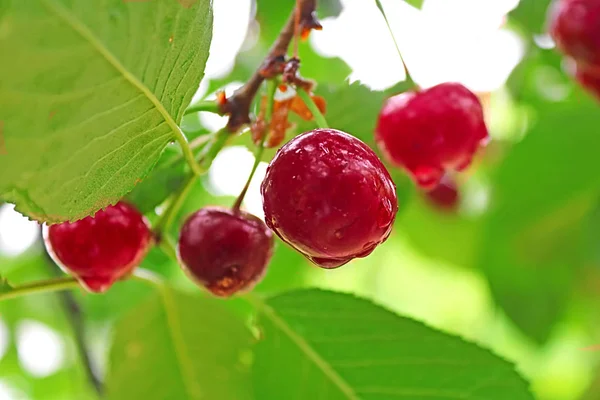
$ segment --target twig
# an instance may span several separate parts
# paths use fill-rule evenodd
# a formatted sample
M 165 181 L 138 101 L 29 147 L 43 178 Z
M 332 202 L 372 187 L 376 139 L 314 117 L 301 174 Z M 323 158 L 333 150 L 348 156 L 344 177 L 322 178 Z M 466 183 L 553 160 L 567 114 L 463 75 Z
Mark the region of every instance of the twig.
M 71 326 L 79 356 L 89 382 L 101 399 L 104 393 L 104 388 L 103 384 L 93 368 L 89 350 L 85 338 L 85 328 L 80 305 L 70 291 L 59 290 L 75 285 L 73 278 L 65 278 L 58 267 L 46 252 L 45 257 L 48 266 L 55 278 L 57 283 L 63 282 L 65 285 L 58 285 L 54 286 L 57 290 L 57 296 L 59 297 L 62 307 Z M 46 282 L 46 287 L 50 286 Z
M 300 12 L 300 26 L 307 29 L 318 29 L 319 26 L 314 17 L 317 0 L 299 0 L 297 8 L 295 7 L 282 30 L 259 68 L 254 73 L 249 80 L 230 97 L 226 101 L 221 107 L 221 113 L 230 115 L 227 127 L 230 132 L 236 132 L 244 125 L 250 123 L 250 110 L 251 104 L 257 93 L 262 83 L 265 79 L 274 77 L 272 73 L 274 66 L 282 65 L 284 61 L 290 44 L 295 34 L 296 16 L 296 12 Z

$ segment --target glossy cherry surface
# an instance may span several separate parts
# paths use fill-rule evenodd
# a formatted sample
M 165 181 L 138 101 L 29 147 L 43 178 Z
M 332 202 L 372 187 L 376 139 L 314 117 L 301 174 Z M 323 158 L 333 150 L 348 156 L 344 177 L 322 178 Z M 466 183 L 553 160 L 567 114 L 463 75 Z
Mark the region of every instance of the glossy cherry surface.
M 133 269 L 139 265 L 144 257 L 151 243 L 152 237 L 147 221 L 133 206 L 123 202 L 119 202 L 115 205 L 109 206 L 95 214 L 71 223 L 67 222 L 44 227 L 44 240 L 48 252 L 57 264 L 65 271 L 73 275 L 91 292 L 100 293 L 109 289 L 113 283 L 131 273 Z
M 444 83 L 426 90 L 413 92 L 406 92 L 390 98 L 385 102 L 379 116 L 375 134 L 376 141 L 381 150 L 392 163 L 407 169 L 419 186 L 430 189 L 436 186 L 447 170 L 462 170 L 469 166 L 477 149 L 486 144 L 489 138 L 488 131 L 485 124 L 482 106 L 477 96 L 461 84 L 455 83 Z
M 296 137 L 281 148 L 269 165 L 261 189 L 266 223 L 279 237 L 319 266 L 326 268 L 336 268 L 358 257 L 365 257 L 389 237 L 398 207 L 394 183 L 385 167 L 374 152 L 360 140 L 346 133 L 332 129 L 316 129 Z
M 576 60 L 578 63 L 592 66 L 600 67 L 600 0 L 557 0 L 551 8 L 549 19 L 550 25 L 550 32 L 558 47 L 562 52 Z
M 206 207 L 189 216 L 181 229 L 178 247 L 178 255 L 183 268 L 190 278 L 207 289 L 215 295 L 225 297 L 230 296 L 240 291 L 252 288 L 263 276 L 269 261 L 273 253 L 273 234 L 260 219 L 242 211 L 235 211 L 219 207 Z

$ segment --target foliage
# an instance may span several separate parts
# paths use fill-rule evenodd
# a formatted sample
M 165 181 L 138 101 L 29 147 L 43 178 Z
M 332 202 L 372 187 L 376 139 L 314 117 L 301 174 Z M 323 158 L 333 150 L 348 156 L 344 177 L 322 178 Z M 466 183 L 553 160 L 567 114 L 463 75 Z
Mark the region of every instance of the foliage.
M 463 198 L 459 212 L 450 214 L 434 209 L 401 170 L 388 165 L 397 187 L 400 209 L 391 239 L 371 256 L 337 271 L 319 271 L 279 240 L 265 279 L 252 292 L 231 300 L 209 298 L 184 277 L 168 247 L 153 248 L 141 266 L 161 276 L 162 282 L 150 288 L 135 280 L 119 283 L 103 297 L 74 292 L 86 327 L 86 340 L 93 342 L 94 369 L 100 371 L 108 399 L 371 399 L 531 399 L 566 400 L 583 391 L 598 360 L 597 353 L 568 353 L 586 375 L 574 384 L 554 371 L 542 371 L 554 351 L 570 351 L 582 341 L 598 341 L 600 181 L 595 162 L 600 147 L 598 102 L 582 91 L 564 72 L 555 50 L 536 48 L 532 37 L 543 32 L 549 1 L 524 1 L 508 15 L 508 24 L 523 35 L 527 53 L 500 92 L 511 101 L 488 111 L 494 115 L 509 115 L 517 122 L 502 132 L 492 124 L 493 143 L 458 182 Z M 0 146 L 4 137 L 6 154 L 0 153 L 0 198 L 34 221 L 52 223 L 77 220 L 125 197 L 155 224 L 173 204 L 194 168 L 190 158 L 201 158 L 216 136 L 193 115 L 183 116 L 203 78 L 212 38 L 212 0 L 103 1 L 79 0 L 0 1 L 0 54 L 11 54 L 0 62 L 0 98 Z M 64 340 L 67 358 L 61 370 L 47 377 L 35 376 L 22 365 L 18 344 L 11 340 L 4 355 L 0 349 L 0 378 L 32 399 L 96 398 L 76 346 L 78 334 L 53 293 L 0 301 L 0 335 L 4 326 L 10 338 L 17 337 L 23 321 L 37 321 L 54 330 Z M 382 92 L 360 83 L 347 83 L 351 69 L 341 58 L 325 58 L 306 40 L 299 45 L 302 75 L 317 82 L 315 93 L 327 101 L 327 124 L 355 135 L 377 151 L 373 137 L 378 112 L 385 98 L 412 88 L 404 81 Z M 247 81 L 259 66 L 290 14 L 294 1 L 257 0 L 254 21 L 261 29 L 253 30 L 227 75 L 205 82 L 210 94 L 233 80 Z M 19 257 L 0 256 L 0 297 L 27 283 L 52 278 L 46 256 L 38 243 Z M 204 205 L 232 205 L 233 199 L 213 193 L 204 175 L 191 183 L 187 195 L 162 233 L 175 241 L 184 218 Z M 450 290 L 452 279 L 466 276 L 484 300 L 470 309 L 435 314 L 422 311 L 436 302 L 452 304 L 465 293 Z M 341 1 L 320 0 L 319 17 L 339 15 Z M 286 139 L 314 127 L 316 122 L 295 118 Z M 487 194 L 488 204 L 478 211 L 469 207 L 476 191 Z M 226 143 L 257 149 L 246 131 Z M 403 293 L 381 289 L 400 282 L 420 288 Z M 453 317 L 480 312 L 468 325 L 459 325 Z M 591 400 L 599 394 L 597 379 L 584 396 Z M 440 291 L 430 276 L 449 277 Z M 277 149 L 267 149 L 261 157 L 268 162 Z M 565 397 L 554 388 L 575 386 Z M 419 9 L 423 0 L 406 2 Z M 331 291 L 341 288 L 354 294 Z

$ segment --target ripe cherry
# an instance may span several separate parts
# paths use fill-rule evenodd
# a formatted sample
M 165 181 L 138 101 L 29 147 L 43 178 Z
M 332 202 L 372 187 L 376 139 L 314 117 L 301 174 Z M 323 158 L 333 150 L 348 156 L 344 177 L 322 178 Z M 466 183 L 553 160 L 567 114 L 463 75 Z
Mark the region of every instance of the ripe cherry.
M 569 67 L 571 70 L 571 72 L 582 87 L 595 96 L 600 101 L 600 68 L 594 69 L 587 67 L 581 64 L 577 64 L 573 61 Z
M 48 226 L 44 226 L 44 241 L 48 252 L 55 262 L 65 271 L 76 277 L 85 288 L 92 292 L 101 293 L 109 289 L 113 283 L 129 274 L 140 264 L 151 244 L 152 236 L 146 219 L 132 206 L 122 201 L 97 212 L 93 217 L 89 216 L 71 223 L 67 222 Z
M 274 241 L 272 233 L 261 220 L 254 216 L 239 210 L 235 211 L 219 207 L 206 207 L 191 215 L 186 221 L 181 229 L 178 247 L 178 255 L 183 269 L 193 281 L 203 286 L 215 295 L 225 297 L 230 296 L 242 290 L 247 290 L 251 288 L 262 278 L 273 252 Z
M 394 183 L 384 166 L 373 151 L 358 139 L 346 133 L 332 129 L 317 129 L 297 136 L 279 150 L 268 167 L 261 189 L 266 223 L 279 237 L 304 255 L 314 263 L 324 268 L 336 268 L 355 258 L 368 256 L 380 243 L 385 241 L 390 234 L 398 207 Z
M 550 32 L 556 43 L 558 48 L 567 55 L 573 58 L 577 63 L 600 67 L 600 0 L 558 0 L 551 9 L 549 18 L 550 26 Z
M 445 175 L 436 187 L 425 193 L 425 198 L 434 206 L 438 209 L 444 211 L 456 211 L 459 201 L 459 193 L 455 181 Z
M 489 136 L 484 120 L 483 110 L 478 97 L 462 85 L 457 83 L 444 83 L 426 90 L 403 93 L 390 98 L 385 102 L 379 116 L 375 136 L 378 146 L 391 162 L 406 169 L 420 186 L 427 189 L 435 187 L 447 170 L 462 170 L 469 166 L 476 150 L 487 143 Z

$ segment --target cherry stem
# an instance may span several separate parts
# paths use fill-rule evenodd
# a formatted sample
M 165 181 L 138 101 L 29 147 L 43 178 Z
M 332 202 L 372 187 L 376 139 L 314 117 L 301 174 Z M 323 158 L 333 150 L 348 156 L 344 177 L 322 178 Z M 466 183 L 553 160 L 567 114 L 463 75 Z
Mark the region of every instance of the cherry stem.
M 414 81 L 408 69 L 399 47 L 398 43 L 392 30 L 391 25 L 384 10 L 380 0 L 375 0 L 376 4 L 384 19 L 395 46 L 398 54 L 401 60 L 405 73 L 405 80 L 411 84 L 410 86 L 414 86 Z
M 70 291 L 62 291 L 57 293 L 65 314 L 71 326 L 74 339 L 83 368 L 87 376 L 89 382 L 101 399 L 104 393 L 104 387 L 102 381 L 98 376 L 92 365 L 91 356 L 86 340 L 84 319 L 80 304 Z M 44 252 L 44 258 L 52 274 L 58 277 L 63 277 L 60 268 L 56 265 L 47 252 Z
M 61 277 L 59 278 L 55 278 L 33 282 L 19 286 L 0 292 L 0 301 L 8 300 L 18 298 L 26 295 L 48 293 L 72 289 L 80 287 L 79 283 L 75 278 L 69 277 Z
M 297 86 L 296 90 L 297 94 L 303 101 L 312 114 L 318 127 L 324 129 L 329 128 L 328 124 L 324 116 L 321 112 L 318 107 L 308 93 L 303 89 Z
M 183 132 L 179 129 L 180 134 L 175 137 L 180 146 L 182 150 L 184 158 L 190 167 L 190 168 L 195 175 L 200 175 L 204 172 L 201 167 L 196 160 L 193 152 Z
M 255 154 L 255 158 L 253 166 L 245 185 L 235 202 L 232 208 L 234 212 L 240 211 L 239 210 L 247 192 L 257 168 L 261 161 L 264 151 L 264 146 L 268 132 L 265 132 L 262 137 L 261 141 L 257 147 Z M 267 102 L 265 112 L 265 121 L 271 122 L 274 106 L 274 99 L 278 83 L 275 79 L 267 81 L 267 95 L 266 93 Z
M 204 171 L 208 171 L 212 163 L 218 154 L 223 148 L 229 138 L 233 136 L 233 133 L 226 127 L 225 127 L 211 135 L 208 143 L 204 147 L 202 151 L 199 156 L 199 162 L 202 167 Z
M 75 277 L 66 276 L 64 277 L 41 280 L 11 288 L 0 292 L 0 301 L 10 300 L 34 294 L 44 294 L 75 289 L 83 289 Z M 158 275 L 150 271 L 139 268 L 128 279 L 140 281 L 149 282 L 156 286 L 164 287 L 164 280 Z
M 195 175 L 190 175 L 187 179 L 181 186 L 174 196 L 167 208 L 155 223 L 153 229 L 156 239 L 160 245 L 163 241 L 164 237 L 171 227 L 173 220 L 183 204 L 184 201 L 196 180 L 197 176 Z
M 246 83 L 227 99 L 226 110 L 229 115 L 229 120 L 227 126 L 231 132 L 236 132 L 244 125 L 250 123 L 249 113 L 251 104 L 265 78 L 262 73 L 262 67 L 271 61 L 286 55 L 289 46 L 292 40 L 295 36 L 296 16 L 302 9 L 308 16 L 316 7 L 316 0 L 299 0 L 294 7 L 291 14 L 268 53 L 263 62 Z
M 209 112 L 219 114 L 221 114 L 220 107 L 216 101 L 212 100 L 204 100 L 190 106 L 185 110 L 184 115 L 186 115 L 198 112 Z

